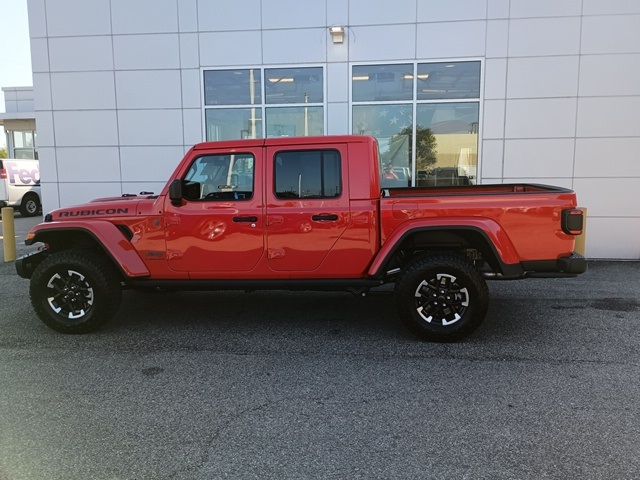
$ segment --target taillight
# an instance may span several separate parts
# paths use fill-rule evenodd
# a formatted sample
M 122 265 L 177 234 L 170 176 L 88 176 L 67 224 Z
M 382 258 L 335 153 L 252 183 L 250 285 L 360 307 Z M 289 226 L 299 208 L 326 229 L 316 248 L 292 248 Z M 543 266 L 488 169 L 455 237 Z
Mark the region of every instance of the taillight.
M 0 168 L 0 179 L 6 179 L 7 177 L 7 173 L 5 168 Z
M 579 235 L 582 233 L 584 222 L 584 212 L 579 209 L 566 209 L 562 211 L 562 230 L 566 233 L 572 235 Z

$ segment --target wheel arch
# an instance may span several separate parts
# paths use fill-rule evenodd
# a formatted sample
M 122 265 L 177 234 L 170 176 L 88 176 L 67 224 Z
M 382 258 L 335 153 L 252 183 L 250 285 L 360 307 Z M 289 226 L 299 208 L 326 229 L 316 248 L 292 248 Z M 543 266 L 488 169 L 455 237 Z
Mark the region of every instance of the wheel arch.
M 31 196 L 35 196 L 38 200 L 40 203 L 41 199 L 39 193 L 33 190 L 29 190 L 23 194 L 20 200 L 20 204 L 21 203 L 23 202 L 25 198 L 27 198 Z
M 28 245 L 38 242 L 47 243 L 49 251 L 57 251 L 78 248 L 90 248 L 98 251 L 105 255 L 125 278 L 137 278 L 149 276 L 149 271 L 129 240 L 117 226 L 105 221 L 96 221 L 94 222 L 54 222 L 41 224 L 33 228 L 24 242 Z
M 374 260 L 368 272 L 370 276 L 379 276 L 384 274 L 388 266 L 399 252 L 418 249 L 453 250 L 473 249 L 478 250 L 493 270 L 506 276 L 516 276 L 521 274 L 522 270 L 517 253 L 505 231 L 495 222 L 489 219 L 480 219 L 474 218 L 466 221 L 450 222 L 444 224 L 426 221 L 400 228 L 389 237 Z

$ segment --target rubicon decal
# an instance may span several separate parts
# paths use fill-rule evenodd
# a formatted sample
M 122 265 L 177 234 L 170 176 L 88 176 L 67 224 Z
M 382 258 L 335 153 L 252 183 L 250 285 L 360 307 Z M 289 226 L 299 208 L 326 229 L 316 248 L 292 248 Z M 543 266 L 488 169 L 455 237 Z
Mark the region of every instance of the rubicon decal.
M 108 208 L 106 209 L 79 210 L 77 210 L 60 212 L 59 216 L 62 217 L 92 216 L 103 215 L 126 214 L 130 213 L 128 208 Z

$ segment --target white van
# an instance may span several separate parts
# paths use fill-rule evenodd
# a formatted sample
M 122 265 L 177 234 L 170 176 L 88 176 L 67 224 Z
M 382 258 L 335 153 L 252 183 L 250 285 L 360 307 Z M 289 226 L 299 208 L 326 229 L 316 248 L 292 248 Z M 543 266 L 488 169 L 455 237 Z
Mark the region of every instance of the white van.
M 0 207 L 7 206 L 11 206 L 18 209 L 23 216 L 33 216 L 39 214 L 41 210 L 41 198 L 39 162 L 37 160 L 17 159 L 0 159 Z

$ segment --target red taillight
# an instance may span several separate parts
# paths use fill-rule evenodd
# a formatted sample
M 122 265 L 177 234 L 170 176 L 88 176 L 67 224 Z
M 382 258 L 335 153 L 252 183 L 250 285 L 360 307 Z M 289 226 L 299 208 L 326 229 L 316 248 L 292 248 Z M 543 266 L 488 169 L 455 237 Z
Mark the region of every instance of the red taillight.
M 6 179 L 7 177 L 7 173 L 5 168 L 0 168 L 0 179 Z
M 572 235 L 580 235 L 582 232 L 584 224 L 584 212 L 579 209 L 567 209 L 562 211 L 562 230 L 566 233 Z

